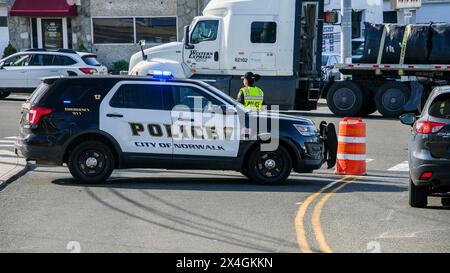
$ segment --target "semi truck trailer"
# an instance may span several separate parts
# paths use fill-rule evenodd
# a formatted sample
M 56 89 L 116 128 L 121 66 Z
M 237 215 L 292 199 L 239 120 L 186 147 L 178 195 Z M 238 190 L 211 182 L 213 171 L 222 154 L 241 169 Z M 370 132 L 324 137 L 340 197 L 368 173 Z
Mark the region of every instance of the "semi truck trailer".
M 398 118 L 402 113 L 419 111 L 420 112 L 424 102 L 435 87 L 450 84 L 450 65 L 437 64 L 417 65 L 410 64 L 406 65 L 392 64 L 338 64 L 337 67 L 344 76 L 344 80 L 327 82 L 324 87 L 322 96 L 327 99 L 328 106 L 333 113 L 338 116 L 366 116 L 378 111 L 385 117 L 392 118 Z
M 155 67 L 160 69 L 162 63 L 179 63 L 182 68 L 177 71 L 183 71 L 186 66 L 194 73 L 187 72 L 187 77 L 203 80 L 235 98 L 242 85 L 242 76 L 249 71 L 262 76 L 262 80 L 257 85 L 265 91 L 265 103 L 269 105 L 279 105 L 282 110 L 315 110 L 320 97 L 321 65 L 323 22 L 323 1 L 317 0 L 304 1 L 300 0 L 212 0 L 205 8 L 202 16 L 196 17 L 184 30 L 184 37 L 182 41 L 152 47 L 138 52 L 131 57 L 129 75 L 145 75 Z
M 351 64 L 340 64 L 336 66 L 343 75 L 340 81 L 330 81 L 323 87 L 323 97 L 327 98 L 328 105 L 332 112 L 338 116 L 365 116 L 378 110 L 384 117 L 395 118 L 406 112 L 420 111 L 423 104 L 436 86 L 448 85 L 450 81 L 450 56 L 448 48 L 450 39 L 450 25 L 441 23 L 417 24 L 410 25 L 392 24 L 376 24 L 366 23 L 364 53 L 357 63 Z

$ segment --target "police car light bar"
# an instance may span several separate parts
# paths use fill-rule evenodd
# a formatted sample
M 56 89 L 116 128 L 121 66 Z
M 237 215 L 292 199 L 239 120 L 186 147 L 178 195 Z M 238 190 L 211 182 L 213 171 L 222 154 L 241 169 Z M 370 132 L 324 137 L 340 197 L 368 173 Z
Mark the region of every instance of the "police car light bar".
M 153 78 L 160 79 L 172 79 L 173 77 L 172 73 L 169 71 L 153 70 L 154 71 L 149 71 L 148 75 L 151 76 L 153 76 Z

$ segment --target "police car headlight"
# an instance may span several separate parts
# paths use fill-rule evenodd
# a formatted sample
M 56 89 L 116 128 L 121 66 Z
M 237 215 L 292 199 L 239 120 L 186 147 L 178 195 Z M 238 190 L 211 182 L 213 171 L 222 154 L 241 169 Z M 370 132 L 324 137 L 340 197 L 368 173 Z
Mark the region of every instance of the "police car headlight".
M 300 125 L 296 124 L 294 126 L 300 134 L 307 137 L 316 136 L 318 131 L 317 127 L 313 125 Z

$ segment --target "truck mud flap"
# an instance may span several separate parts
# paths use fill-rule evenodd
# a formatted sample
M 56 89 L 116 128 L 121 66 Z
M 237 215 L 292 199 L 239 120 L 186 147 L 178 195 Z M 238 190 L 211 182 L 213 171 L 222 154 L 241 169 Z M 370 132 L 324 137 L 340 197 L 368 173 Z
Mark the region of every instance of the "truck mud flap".
M 320 133 L 324 142 L 324 160 L 326 161 L 328 169 L 335 167 L 337 159 L 338 139 L 335 125 L 332 123 L 328 124 L 327 122 L 323 121 L 320 125 Z

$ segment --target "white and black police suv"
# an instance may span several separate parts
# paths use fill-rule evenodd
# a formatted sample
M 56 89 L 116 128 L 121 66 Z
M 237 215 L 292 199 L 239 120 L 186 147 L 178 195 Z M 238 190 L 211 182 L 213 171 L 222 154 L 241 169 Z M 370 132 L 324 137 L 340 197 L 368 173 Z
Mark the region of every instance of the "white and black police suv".
M 335 125 L 323 122 L 318 129 L 311 120 L 267 112 L 252 112 L 217 89 L 201 81 L 173 79 L 168 72 L 154 71 L 150 77 L 128 77 L 105 76 L 53 78 L 45 79 L 23 106 L 19 140 L 16 145 L 16 153 L 40 164 L 62 165 L 66 163 L 71 173 L 78 183 L 100 183 L 106 181 L 115 169 L 145 168 L 170 169 L 234 170 L 242 173 L 255 183 L 268 184 L 277 184 L 285 182 L 292 170 L 303 173 L 319 169 L 327 162 L 330 168 L 335 165 L 337 144 Z

